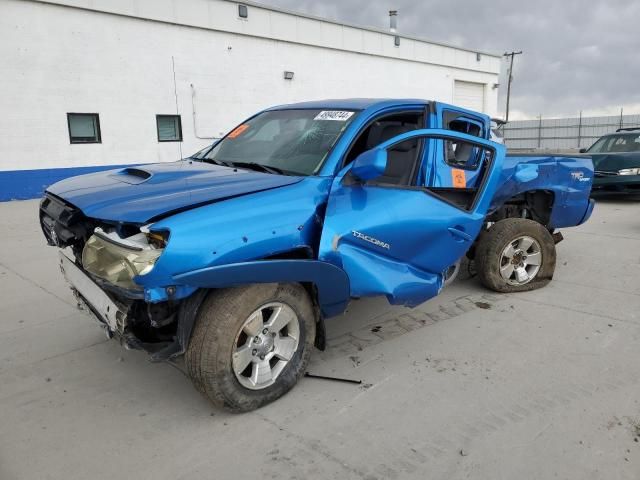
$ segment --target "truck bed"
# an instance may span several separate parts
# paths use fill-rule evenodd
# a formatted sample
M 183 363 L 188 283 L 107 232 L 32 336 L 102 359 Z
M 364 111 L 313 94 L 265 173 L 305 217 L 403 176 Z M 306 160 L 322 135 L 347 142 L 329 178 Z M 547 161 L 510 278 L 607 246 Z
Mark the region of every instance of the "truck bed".
M 554 228 L 573 226 L 583 223 L 587 218 L 593 206 L 588 200 L 591 192 L 591 185 L 594 174 L 593 165 L 590 155 L 551 155 L 529 154 L 508 154 L 505 158 L 499 187 L 492 202 L 492 209 L 497 209 L 509 199 L 520 194 L 533 191 L 544 191 L 551 192 L 554 197 L 550 226 Z

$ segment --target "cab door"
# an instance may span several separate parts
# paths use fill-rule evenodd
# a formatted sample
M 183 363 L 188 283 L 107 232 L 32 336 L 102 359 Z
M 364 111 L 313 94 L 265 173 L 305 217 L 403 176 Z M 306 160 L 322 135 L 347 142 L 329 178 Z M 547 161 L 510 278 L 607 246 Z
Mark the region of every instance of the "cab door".
M 461 133 L 438 129 L 422 129 L 401 134 L 362 154 L 334 179 L 329 197 L 318 257 L 344 269 L 350 278 L 351 295 L 355 297 L 386 295 L 391 304 L 417 305 L 438 294 L 443 285 L 443 272 L 465 254 L 479 233 L 492 198 L 496 190 L 505 152 L 503 145 Z M 443 151 L 437 146 L 440 141 L 449 143 L 461 156 L 467 152 L 469 156 L 475 155 L 481 179 L 478 187 L 448 195 L 418 184 L 417 176 L 409 182 L 393 183 L 400 168 L 414 168 L 400 152 L 411 151 L 407 144 L 420 145 L 413 160 L 419 164 Z M 397 178 L 407 178 L 400 173 Z

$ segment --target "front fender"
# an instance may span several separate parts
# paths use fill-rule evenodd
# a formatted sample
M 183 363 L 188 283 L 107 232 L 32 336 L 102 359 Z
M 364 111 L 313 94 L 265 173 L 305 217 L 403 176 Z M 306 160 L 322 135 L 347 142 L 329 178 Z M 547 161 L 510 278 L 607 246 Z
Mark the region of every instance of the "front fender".
M 315 260 L 289 259 L 281 260 L 263 260 L 208 267 L 174 276 L 175 282 L 205 289 L 221 288 L 256 283 L 280 283 L 284 282 L 313 283 L 317 289 L 318 295 L 317 299 L 322 315 L 326 318 L 340 314 L 345 310 L 350 298 L 350 287 L 348 275 L 341 269 L 331 264 Z

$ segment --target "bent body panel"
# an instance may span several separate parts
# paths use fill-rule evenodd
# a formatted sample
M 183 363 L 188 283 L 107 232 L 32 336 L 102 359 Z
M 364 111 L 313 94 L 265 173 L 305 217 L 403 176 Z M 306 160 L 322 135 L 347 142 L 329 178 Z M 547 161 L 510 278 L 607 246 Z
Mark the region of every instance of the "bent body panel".
M 349 276 L 341 269 L 328 263 L 314 260 L 297 260 L 267 260 L 214 266 L 174 276 L 176 282 L 189 284 L 201 288 L 220 288 L 257 283 L 306 282 L 313 284 L 317 288 L 319 306 L 324 318 L 340 314 L 345 310 L 350 298 Z
M 375 150 L 382 151 L 408 139 L 419 138 L 451 139 L 468 142 L 485 148 L 493 153 L 477 195 L 468 211 L 440 198 L 425 188 L 411 186 L 366 184 L 345 180 L 346 170 L 336 177 L 331 188 L 320 246 L 320 259 L 332 263 L 346 271 L 350 279 L 352 296 L 386 295 L 390 303 L 415 306 L 437 295 L 442 287 L 442 272 L 452 265 L 469 249 L 481 230 L 488 207 L 498 185 L 505 150 L 503 146 L 486 140 L 449 130 L 435 129 L 420 129 L 401 134 L 379 145 Z
M 179 275 L 211 267 L 258 260 L 299 249 L 308 250 L 310 257 L 316 257 L 317 243 L 320 237 L 325 206 L 331 180 L 319 177 L 308 177 L 299 182 L 288 186 L 255 193 L 204 206 L 177 214 L 155 223 L 154 228 L 171 231 L 170 239 L 163 254 L 156 263 L 152 271 L 145 275 L 136 277 L 136 282 L 147 289 L 155 289 L 159 296 L 155 301 L 162 301 L 162 287 L 173 285 L 190 285 L 185 281 L 176 281 Z
M 589 196 L 593 179 L 593 165 L 589 156 L 569 156 L 519 155 L 506 155 L 500 180 L 500 185 L 492 201 L 490 211 L 495 211 L 511 198 L 526 192 L 539 191 L 548 191 L 554 194 L 554 200 L 548 228 L 560 228 L 578 225 L 585 216 L 589 207 Z
M 47 191 L 81 209 L 86 216 L 103 220 L 142 224 L 161 216 L 221 200 L 292 184 L 301 181 L 300 177 L 275 175 L 185 160 L 178 162 L 144 165 L 89 174 L 67 179 L 50 186 Z

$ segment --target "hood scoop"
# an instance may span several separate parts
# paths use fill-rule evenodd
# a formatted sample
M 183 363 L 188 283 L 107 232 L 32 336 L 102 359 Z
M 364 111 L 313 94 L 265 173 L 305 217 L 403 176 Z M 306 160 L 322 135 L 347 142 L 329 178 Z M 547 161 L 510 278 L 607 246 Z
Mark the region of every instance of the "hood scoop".
M 117 179 L 123 182 L 134 185 L 142 183 L 152 177 L 152 173 L 149 172 L 140 168 L 133 167 L 129 167 L 121 170 L 111 175 L 112 177 Z

